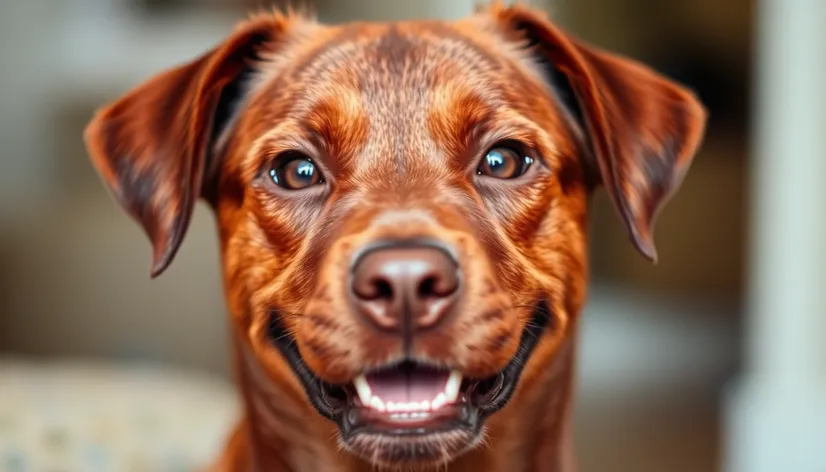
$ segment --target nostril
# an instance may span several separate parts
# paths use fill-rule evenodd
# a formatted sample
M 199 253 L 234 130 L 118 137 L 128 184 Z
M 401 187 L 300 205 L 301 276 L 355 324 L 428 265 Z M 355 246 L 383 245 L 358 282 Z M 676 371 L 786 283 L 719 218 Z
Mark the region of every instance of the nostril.
M 392 283 L 386 279 L 381 277 L 374 277 L 371 278 L 363 284 L 355 284 L 353 290 L 356 296 L 361 299 L 366 301 L 381 300 L 393 300 L 394 292 Z
M 423 278 L 420 282 L 417 289 L 417 295 L 422 298 L 442 298 L 451 295 L 458 287 L 458 283 L 455 278 L 434 275 Z
M 379 299 L 390 300 L 394 297 L 393 287 L 391 283 L 387 280 L 382 278 L 377 278 L 371 281 L 371 285 L 373 289 L 373 295 L 370 299 Z
M 436 278 L 434 277 L 427 277 L 421 281 L 418 287 L 417 291 L 417 295 L 422 298 L 428 298 L 433 296 L 435 292 Z

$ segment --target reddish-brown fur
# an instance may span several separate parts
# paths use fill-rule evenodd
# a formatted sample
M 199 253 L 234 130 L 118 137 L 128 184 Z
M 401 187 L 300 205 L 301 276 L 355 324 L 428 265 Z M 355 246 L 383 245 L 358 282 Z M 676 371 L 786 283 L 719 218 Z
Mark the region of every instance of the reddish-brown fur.
M 400 342 L 365 328 L 349 310 L 344 282 L 352 254 L 365 244 L 384 238 L 429 237 L 456 247 L 467 290 L 450 322 L 417 338 L 414 353 L 479 377 L 495 374 L 512 358 L 534 301 L 546 298 L 554 318 L 528 362 L 511 403 L 488 420 L 484 445 L 445 445 L 446 471 L 570 471 L 570 410 L 576 325 L 587 282 L 586 225 L 588 195 L 599 182 L 606 187 L 636 246 L 650 259 L 655 257 L 651 228 L 658 209 L 678 186 L 700 141 L 706 114 L 692 94 L 642 66 L 576 42 L 538 14 L 522 7 L 494 7 L 460 22 L 412 22 L 326 26 L 296 15 L 262 14 L 242 24 L 227 41 L 195 62 L 167 71 L 98 113 L 85 134 L 93 161 L 119 201 L 142 224 L 154 245 L 153 276 L 167 267 L 181 241 L 197 197 L 208 199 L 217 214 L 238 381 L 246 416 L 233 435 L 217 470 L 340 471 L 371 470 L 366 444 L 354 454 L 337 447 L 335 426 L 314 411 L 297 379 L 268 337 L 269 316 L 277 309 L 312 371 L 329 382 L 348 381 L 362 370 L 400 356 Z M 479 180 L 472 170 L 481 153 L 503 138 L 521 141 L 541 158 L 530 177 L 517 182 Z M 284 192 L 260 177 L 272 157 L 291 149 L 300 149 L 318 160 L 328 183 L 299 193 Z M 544 59 L 568 78 L 584 116 L 581 127 L 553 92 L 536 58 Z M 223 91 L 247 69 L 240 104 L 220 131 L 213 130 L 216 110 Z

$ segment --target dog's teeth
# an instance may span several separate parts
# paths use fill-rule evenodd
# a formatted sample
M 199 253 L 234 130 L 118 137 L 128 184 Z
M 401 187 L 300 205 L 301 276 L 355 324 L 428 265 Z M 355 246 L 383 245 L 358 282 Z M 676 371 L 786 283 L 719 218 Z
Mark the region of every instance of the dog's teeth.
M 446 401 L 446 397 L 444 393 L 439 393 L 433 400 L 430 405 L 430 406 L 432 410 L 436 410 L 440 408 L 445 405 Z
M 445 398 L 446 402 L 453 402 L 457 399 L 459 391 L 461 386 L 462 380 L 462 374 L 454 369 L 451 373 L 444 390 Z
M 439 393 L 431 400 L 404 402 L 385 401 L 374 395 L 364 375 L 360 375 L 354 379 L 353 384 L 363 405 L 377 411 L 391 413 L 391 417 L 402 418 L 424 418 L 430 415 L 429 413 L 457 400 L 463 379 L 462 374 L 457 371 L 452 371 L 444 387 L 444 391 Z
M 381 412 L 385 412 L 386 408 L 384 403 L 379 397 L 373 396 L 370 401 L 370 407 Z
M 372 392 L 370 387 L 367 381 L 365 376 L 363 374 L 356 377 L 353 382 L 359 396 L 361 403 L 365 406 L 372 405 Z

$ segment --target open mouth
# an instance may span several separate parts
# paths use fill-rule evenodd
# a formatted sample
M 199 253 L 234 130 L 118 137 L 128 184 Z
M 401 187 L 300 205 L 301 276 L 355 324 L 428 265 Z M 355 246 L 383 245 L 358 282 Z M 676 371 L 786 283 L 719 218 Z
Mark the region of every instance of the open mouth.
M 272 315 L 269 337 L 285 357 L 301 381 L 311 402 L 320 414 L 332 420 L 339 426 L 342 444 L 358 448 L 359 439 L 369 438 L 394 439 L 398 441 L 419 441 L 413 446 L 387 452 L 383 460 L 425 459 L 430 455 L 445 455 L 444 447 L 428 447 L 428 437 L 434 442 L 443 441 L 448 434 L 452 444 L 465 443 L 468 448 L 476 441 L 487 417 L 504 407 L 513 395 L 523 368 L 549 322 L 550 316 L 546 302 L 540 301 L 535 305 L 531 319 L 523 330 L 517 352 L 504 369 L 491 377 L 480 379 L 466 377 L 461 372 L 410 359 L 383 366 L 359 375 L 348 384 L 335 385 L 322 381 L 306 366 L 292 338 L 285 331 L 276 313 Z M 370 443 L 372 458 L 376 458 L 375 445 Z

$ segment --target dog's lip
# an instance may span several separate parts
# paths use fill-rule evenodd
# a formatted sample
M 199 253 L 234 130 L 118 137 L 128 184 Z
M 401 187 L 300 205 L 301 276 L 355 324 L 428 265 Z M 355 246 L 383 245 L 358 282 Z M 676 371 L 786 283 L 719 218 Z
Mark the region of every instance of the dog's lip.
M 468 429 L 476 429 L 482 420 L 504 407 L 514 394 L 523 368 L 550 320 L 550 313 L 547 301 L 541 300 L 535 304 L 532 317 L 523 330 L 517 352 L 502 371 L 485 379 L 465 379 L 462 385 L 462 401 L 456 403 L 455 408 L 445 409 L 445 413 L 455 412 L 444 421 L 434 421 L 443 417 L 442 412 L 434 418 L 429 418 L 418 423 L 414 421 L 404 423 L 383 421 L 372 412 L 365 414 L 363 410 L 370 410 L 352 400 L 358 397 L 352 382 L 342 385 L 336 385 L 325 382 L 315 375 L 304 362 L 293 339 L 286 331 L 276 311 L 270 314 L 269 336 L 293 370 L 303 385 L 311 403 L 321 415 L 336 422 L 345 434 L 365 431 L 386 434 L 425 434 L 449 427 L 460 427 Z M 361 420 L 368 420 L 364 425 Z

